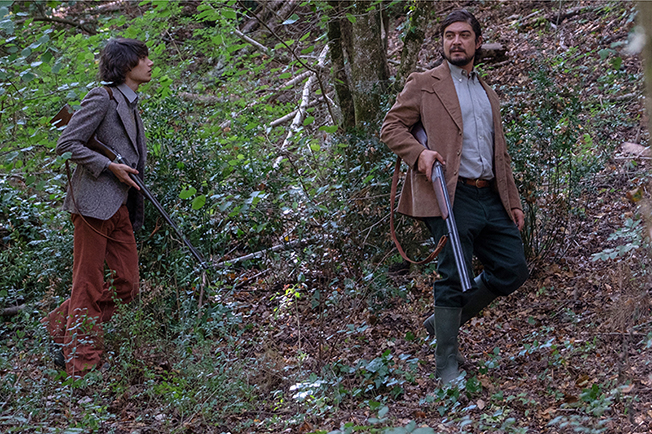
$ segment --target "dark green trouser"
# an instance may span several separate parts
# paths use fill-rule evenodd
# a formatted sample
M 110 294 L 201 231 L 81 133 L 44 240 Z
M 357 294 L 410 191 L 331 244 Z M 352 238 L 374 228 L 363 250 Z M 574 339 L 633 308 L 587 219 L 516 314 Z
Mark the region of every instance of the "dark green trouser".
M 488 289 L 498 295 L 509 295 L 521 286 L 529 276 L 522 243 L 518 229 L 505 210 L 497 193 L 491 187 L 479 188 L 458 182 L 455 196 L 453 209 L 468 271 L 472 274 L 472 257 L 474 253 L 484 266 L 483 281 Z M 473 287 L 469 294 L 463 295 L 451 245 L 450 240 L 438 257 L 438 272 L 442 278 L 434 283 L 435 307 L 463 307 L 476 289 L 473 276 L 469 276 Z M 439 217 L 424 219 L 436 241 L 447 232 L 446 222 Z

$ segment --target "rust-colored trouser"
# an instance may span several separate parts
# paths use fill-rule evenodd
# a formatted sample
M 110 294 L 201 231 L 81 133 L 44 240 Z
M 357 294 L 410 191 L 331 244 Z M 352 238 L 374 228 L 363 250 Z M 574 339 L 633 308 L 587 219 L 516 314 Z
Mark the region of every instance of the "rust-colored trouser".
M 43 320 L 55 343 L 63 345 L 67 374 L 76 377 L 83 376 L 99 363 L 102 352 L 102 323 L 109 321 L 116 310 L 116 299 L 124 303 L 130 302 L 138 292 L 139 275 L 137 249 L 127 206 L 122 206 L 109 220 L 101 220 L 72 214 L 72 220 L 75 228 L 74 237 L 73 267 L 71 296 Z M 112 272 L 109 282 L 104 282 L 104 261 Z

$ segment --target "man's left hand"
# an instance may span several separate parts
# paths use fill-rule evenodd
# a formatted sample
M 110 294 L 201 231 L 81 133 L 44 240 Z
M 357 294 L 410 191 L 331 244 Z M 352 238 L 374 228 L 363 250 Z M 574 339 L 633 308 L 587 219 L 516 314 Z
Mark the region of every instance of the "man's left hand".
M 524 214 L 522 210 L 517 208 L 513 209 L 512 208 L 512 213 L 514 221 L 520 231 L 523 229 L 525 221 L 524 218 Z

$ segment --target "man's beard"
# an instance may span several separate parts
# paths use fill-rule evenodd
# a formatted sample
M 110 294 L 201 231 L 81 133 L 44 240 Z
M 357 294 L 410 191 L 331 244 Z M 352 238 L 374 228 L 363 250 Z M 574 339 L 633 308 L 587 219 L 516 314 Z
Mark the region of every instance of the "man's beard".
M 458 58 L 454 59 L 449 55 L 444 54 L 444 58 L 451 64 L 455 66 L 462 67 L 463 67 L 474 61 L 475 53 L 469 57 L 464 52 L 465 56 L 462 58 Z

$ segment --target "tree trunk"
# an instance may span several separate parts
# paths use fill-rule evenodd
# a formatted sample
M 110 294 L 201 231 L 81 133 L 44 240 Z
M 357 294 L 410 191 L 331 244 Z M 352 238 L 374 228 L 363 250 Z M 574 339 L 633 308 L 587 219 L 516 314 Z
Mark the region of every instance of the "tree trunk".
M 637 5 L 639 12 L 639 22 L 645 32 L 645 44 L 643 48 L 642 55 L 644 63 L 644 67 L 646 94 L 645 100 L 648 117 L 650 120 L 648 127 L 652 130 L 652 51 L 652 2 L 644 1 L 639 1 Z
M 356 20 L 352 24 L 352 34 L 351 49 L 347 51 L 351 67 L 351 89 L 355 112 L 355 126 L 362 129 L 375 128 L 375 124 L 380 118 L 379 110 L 382 96 L 386 93 L 389 76 L 386 54 L 381 36 L 381 10 L 375 8 L 367 12 L 370 2 L 356 1 L 352 8 Z
M 408 25 L 403 42 L 404 43 L 401 56 L 401 63 L 398 69 L 394 86 L 396 91 L 400 91 L 403 87 L 408 76 L 415 70 L 418 60 L 418 56 L 425 37 L 425 33 L 424 29 L 432 13 L 434 2 L 423 0 L 417 0 L 408 4 Z
M 333 7 L 329 12 L 329 18 L 327 35 L 331 46 L 330 48 L 331 64 L 332 69 L 331 74 L 341 113 L 341 125 L 345 131 L 351 130 L 355 125 L 355 111 L 347 73 L 345 65 L 345 56 L 342 37 L 342 19 L 343 15 L 342 11 L 341 2 L 336 0 L 332 0 L 328 3 Z

